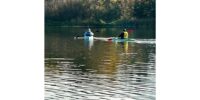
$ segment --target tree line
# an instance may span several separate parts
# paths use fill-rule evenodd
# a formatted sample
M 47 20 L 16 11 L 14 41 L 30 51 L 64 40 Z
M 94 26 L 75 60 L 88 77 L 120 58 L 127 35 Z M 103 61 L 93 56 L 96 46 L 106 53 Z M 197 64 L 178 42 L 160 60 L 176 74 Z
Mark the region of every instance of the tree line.
M 49 25 L 81 25 L 85 26 L 90 25 L 134 25 L 134 21 L 138 19 L 155 19 L 155 0 L 45 0 L 45 23 Z

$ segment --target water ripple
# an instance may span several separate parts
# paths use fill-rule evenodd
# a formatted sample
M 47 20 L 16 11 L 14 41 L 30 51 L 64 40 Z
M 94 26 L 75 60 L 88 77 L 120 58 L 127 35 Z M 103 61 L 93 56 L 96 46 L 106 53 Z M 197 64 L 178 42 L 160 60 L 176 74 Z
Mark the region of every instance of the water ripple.
M 140 52 L 134 53 L 136 52 L 130 53 L 121 53 L 118 55 L 122 58 L 115 58 L 107 53 L 103 60 L 99 60 L 101 58 L 98 58 L 98 67 L 91 63 L 87 63 L 86 60 L 90 59 L 90 60 L 95 61 L 95 60 L 85 57 L 84 59 L 80 58 L 83 63 L 76 63 L 77 59 L 67 58 L 46 58 L 45 61 L 45 100 L 155 100 L 155 54 L 153 51 L 149 52 L 147 56 L 141 55 L 142 50 L 137 50 Z

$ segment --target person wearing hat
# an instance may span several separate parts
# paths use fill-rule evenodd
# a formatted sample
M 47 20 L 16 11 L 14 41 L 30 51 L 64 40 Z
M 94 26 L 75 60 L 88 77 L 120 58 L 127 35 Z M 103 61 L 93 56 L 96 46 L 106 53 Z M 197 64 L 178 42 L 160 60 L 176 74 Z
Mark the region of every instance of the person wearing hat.
M 127 39 L 128 37 L 128 33 L 125 28 L 124 30 L 123 28 L 123 32 L 117 37 L 120 37 L 120 39 Z

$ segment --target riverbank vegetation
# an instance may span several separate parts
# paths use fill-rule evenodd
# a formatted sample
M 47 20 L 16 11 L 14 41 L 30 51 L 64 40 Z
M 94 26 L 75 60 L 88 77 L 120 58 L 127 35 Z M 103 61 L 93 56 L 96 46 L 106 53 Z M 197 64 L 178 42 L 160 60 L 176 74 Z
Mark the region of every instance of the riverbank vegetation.
M 155 0 L 45 0 L 45 25 L 50 26 L 61 26 L 59 25 L 66 26 L 124 26 L 130 26 L 134 27 L 136 26 L 136 22 L 141 22 L 142 19 L 149 20 L 155 20 Z

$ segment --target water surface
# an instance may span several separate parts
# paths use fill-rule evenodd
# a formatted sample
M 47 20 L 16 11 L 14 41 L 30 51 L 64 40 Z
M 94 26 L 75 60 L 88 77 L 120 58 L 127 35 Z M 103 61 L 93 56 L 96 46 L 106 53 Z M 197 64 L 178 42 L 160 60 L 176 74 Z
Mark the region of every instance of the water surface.
M 136 39 L 135 41 L 123 42 L 100 41 L 96 40 L 92 41 L 86 41 L 79 39 L 74 39 L 74 36 L 79 35 L 87 29 L 78 27 L 74 28 L 61 27 L 53 28 L 46 29 L 45 34 L 45 100 L 111 100 L 150 100 L 155 100 L 155 39 Z M 116 34 L 123 29 L 119 28 L 91 28 L 97 37 L 112 37 L 118 35 Z M 134 29 L 128 29 L 130 34 L 130 38 L 134 38 Z

